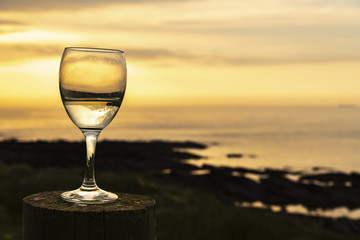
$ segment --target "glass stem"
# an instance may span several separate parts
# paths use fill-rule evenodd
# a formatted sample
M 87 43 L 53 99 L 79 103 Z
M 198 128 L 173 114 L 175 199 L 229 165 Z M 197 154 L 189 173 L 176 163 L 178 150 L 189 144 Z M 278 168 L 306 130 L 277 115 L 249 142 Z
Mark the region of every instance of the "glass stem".
M 95 162 L 95 152 L 97 140 L 100 133 L 100 130 L 84 130 L 82 131 L 85 137 L 87 153 L 86 159 L 85 174 L 83 182 L 81 187 L 80 188 L 81 191 L 94 191 L 98 189 L 98 188 L 95 181 L 95 168 L 94 170 Z

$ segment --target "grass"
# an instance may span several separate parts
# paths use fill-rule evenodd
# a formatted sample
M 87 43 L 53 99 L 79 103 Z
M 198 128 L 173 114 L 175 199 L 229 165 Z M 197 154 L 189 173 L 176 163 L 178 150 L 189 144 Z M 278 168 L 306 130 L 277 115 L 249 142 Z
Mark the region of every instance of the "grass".
M 157 236 L 159 240 L 187 240 L 216 239 L 233 240 L 237 239 L 248 240 L 267 240 L 272 239 L 285 240 L 349 240 L 356 239 L 355 237 L 293 223 L 278 215 L 254 209 L 239 208 L 219 202 L 215 197 L 183 186 L 136 174 L 117 175 L 113 173 L 99 172 L 97 178 L 102 188 L 112 191 L 118 191 L 151 196 L 157 201 Z M 0 240 L 21 240 L 21 205 L 22 198 L 30 194 L 43 191 L 73 189 L 81 185 L 82 169 L 76 168 L 67 169 L 57 168 L 34 169 L 26 165 L 9 165 L 0 164 Z

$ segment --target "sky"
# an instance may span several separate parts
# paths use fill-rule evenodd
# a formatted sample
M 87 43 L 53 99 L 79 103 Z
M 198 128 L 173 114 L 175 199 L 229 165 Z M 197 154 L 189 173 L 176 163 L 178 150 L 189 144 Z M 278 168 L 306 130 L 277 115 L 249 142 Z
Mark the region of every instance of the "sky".
M 62 53 L 65 47 L 95 47 L 120 49 L 125 52 L 128 70 L 128 82 L 124 102 L 129 105 L 317 105 L 360 104 L 360 2 L 356 0 L 195 0 L 78 0 L 49 1 L 39 0 L 0 0 L 0 106 L 48 106 L 61 104 L 58 86 L 58 72 Z

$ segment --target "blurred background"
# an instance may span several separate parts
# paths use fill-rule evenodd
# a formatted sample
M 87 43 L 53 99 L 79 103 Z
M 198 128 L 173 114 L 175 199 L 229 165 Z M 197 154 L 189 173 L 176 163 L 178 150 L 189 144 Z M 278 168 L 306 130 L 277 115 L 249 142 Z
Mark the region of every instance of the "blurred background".
M 229 0 L 169 1 L 163 0 L 139 1 L 47 1 L 3 0 L 0 4 L 1 90 L 1 105 L 6 107 L 30 105 L 35 106 L 53 106 L 59 104 L 58 83 L 58 67 L 64 47 L 75 46 L 114 48 L 124 50 L 128 61 L 129 79 L 126 104 L 133 105 L 284 105 L 318 105 L 335 106 L 339 104 L 358 104 L 360 100 L 358 89 L 359 67 L 359 3 L 353 0 L 340 0 L 274 1 L 261 0 L 240 2 Z
M 16 139 L 20 141 L 49 140 L 83 140 L 82 133 L 71 123 L 62 105 L 58 84 L 58 73 L 62 53 L 65 47 L 92 47 L 122 49 L 125 53 L 128 71 L 128 82 L 124 102 L 114 120 L 101 134 L 100 140 L 163 141 L 195 141 L 208 145 L 206 149 L 190 150 L 195 154 L 203 156 L 201 160 L 188 159 L 186 163 L 202 168 L 205 164 L 214 167 L 243 168 L 265 171 L 269 168 L 293 173 L 296 177 L 286 179 L 298 183 L 304 175 L 338 173 L 348 175 L 360 173 L 360 67 L 360 3 L 355 0 L 256 0 L 252 1 L 218 0 L 173 1 L 169 0 L 109 0 L 51 1 L 1 0 L 0 5 L 0 140 Z M 359 202 L 350 207 L 345 203 L 339 205 L 345 208 L 326 211 L 320 210 L 314 215 L 322 215 L 360 219 Z M 294 213 L 309 214 L 309 210 L 302 205 L 292 208 Z M 353 178 L 342 181 L 348 189 L 356 185 Z M 263 207 L 263 202 L 242 204 L 239 200 L 241 206 Z M 245 176 L 250 180 L 259 182 L 259 174 Z M 328 179 L 325 185 L 329 187 L 335 179 Z M 210 174 L 208 170 L 195 173 L 199 175 Z
M 81 140 L 82 136 L 66 115 L 61 102 L 58 85 L 58 71 L 63 49 L 70 46 L 113 48 L 125 51 L 128 69 L 128 82 L 125 99 L 118 115 L 109 127 L 102 132 L 101 139 L 153 140 L 196 140 L 214 146 L 205 152 L 213 164 L 239 166 L 308 169 L 315 165 L 334 168 L 348 172 L 360 170 L 360 113 L 356 106 L 360 103 L 359 87 L 360 35 L 360 5 L 355 1 L 333 1 L 312 0 L 306 1 L 258 0 L 249 2 L 208 0 L 190 1 L 95 1 L 5 1 L 0 2 L 0 108 L 0 139 L 15 138 L 25 140 L 54 140 L 58 139 Z M 240 161 L 227 158 L 227 152 L 239 152 L 257 156 L 256 160 Z

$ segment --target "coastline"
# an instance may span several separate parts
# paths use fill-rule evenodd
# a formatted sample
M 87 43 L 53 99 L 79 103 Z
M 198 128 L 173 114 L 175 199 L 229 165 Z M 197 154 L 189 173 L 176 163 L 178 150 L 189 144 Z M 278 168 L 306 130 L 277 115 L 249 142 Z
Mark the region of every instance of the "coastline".
M 220 201 L 230 206 L 241 207 L 260 207 L 249 203 L 262 203 L 261 210 L 266 211 L 301 222 L 306 225 L 317 226 L 335 231 L 356 234 L 360 234 L 360 221 L 341 217 L 334 218 L 330 217 L 308 216 L 297 214 L 289 214 L 288 206 L 301 205 L 310 210 L 323 209 L 330 209 L 345 206 L 350 209 L 357 209 L 360 205 L 360 175 L 355 173 L 351 174 L 337 173 L 322 173 L 320 169 L 315 169 L 321 173 L 310 175 L 300 172 L 293 172 L 286 170 L 267 169 L 261 170 L 244 168 L 216 167 L 209 165 L 197 166 L 187 163 L 188 160 L 196 161 L 204 157 L 190 153 L 186 150 L 193 149 L 206 149 L 206 145 L 194 142 L 146 141 L 100 141 L 97 147 L 96 158 L 96 171 L 111 172 L 115 174 L 142 174 L 168 182 L 172 182 L 213 196 Z M 0 163 L 11 166 L 24 164 L 36 169 L 44 169 L 53 167 L 65 169 L 75 167 L 82 168 L 85 163 L 85 142 L 53 141 L 20 142 L 14 139 L 0 142 Z

